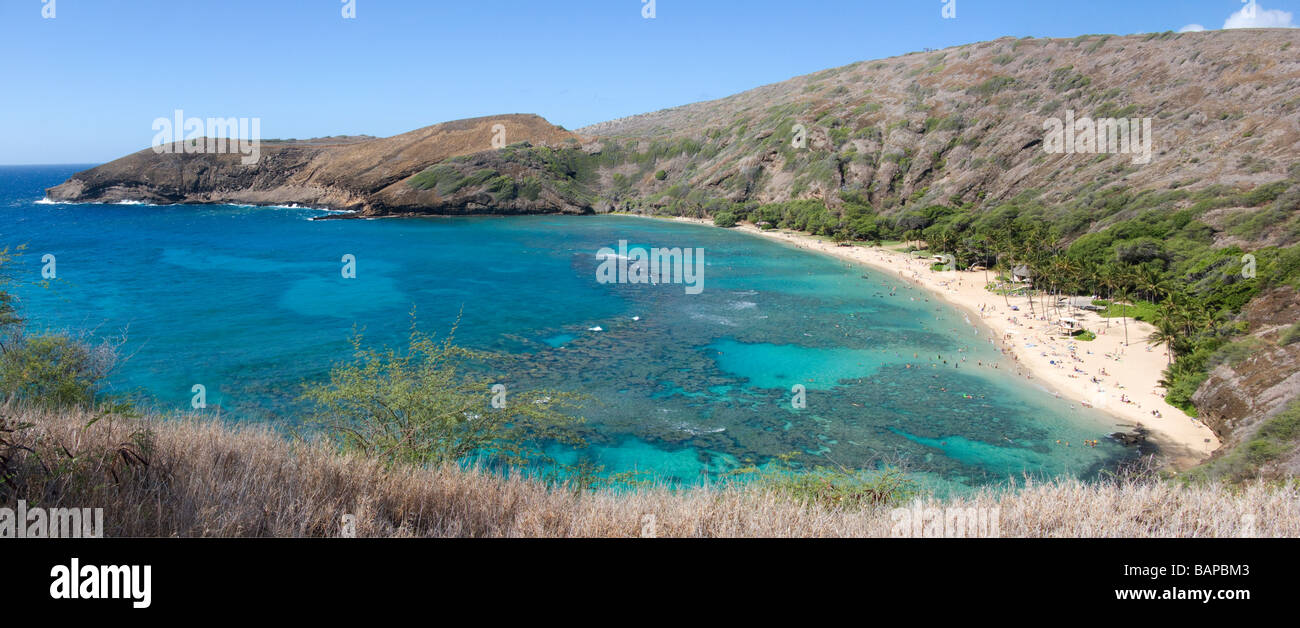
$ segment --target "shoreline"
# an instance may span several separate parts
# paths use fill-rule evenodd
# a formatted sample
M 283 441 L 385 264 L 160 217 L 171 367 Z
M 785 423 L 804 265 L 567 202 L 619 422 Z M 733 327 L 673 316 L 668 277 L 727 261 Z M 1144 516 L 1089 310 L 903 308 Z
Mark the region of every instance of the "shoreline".
M 920 258 L 884 248 L 857 245 L 841 246 L 808 234 L 777 229 L 764 231 L 747 222 L 728 229 L 780 242 L 862 266 L 920 288 L 969 315 L 973 326 L 982 326 L 991 332 L 995 343 L 1013 363 L 1016 376 L 1025 378 L 1064 401 L 1095 409 L 1131 427 L 1141 426 L 1166 459 L 1166 466 L 1181 471 L 1205 462 L 1223 443 L 1206 425 L 1165 402 L 1158 382 L 1166 364 L 1165 350 L 1148 346 L 1145 340 L 1155 327 L 1129 318 L 1128 345 L 1124 344 L 1122 322 L 1109 321 L 1092 312 L 1075 311 L 1069 314 L 1098 336 L 1092 341 L 1068 341 L 1052 335 L 1050 317 L 1029 318 L 1028 300 L 1019 296 L 1009 301 L 1020 310 L 1009 310 L 999 295 L 986 291 L 982 271 L 931 271 L 932 258 Z M 720 229 L 711 220 L 677 216 L 657 216 L 620 212 L 603 214 L 688 223 Z M 398 215 L 366 217 L 325 209 L 331 213 L 312 220 L 426 217 L 463 217 Z M 1072 370 L 1064 370 L 1067 358 Z M 279 204 L 265 207 L 290 208 Z
M 748 223 L 735 226 L 734 230 L 858 264 L 921 288 L 972 317 L 970 324 L 987 328 L 1013 365 L 1016 377 L 1023 377 L 1056 395 L 1062 401 L 1094 409 L 1129 425 L 1142 427 L 1173 469 L 1181 471 L 1205 461 L 1223 443 L 1207 425 L 1165 402 L 1158 382 L 1167 364 L 1166 349 L 1145 344 L 1154 326 L 1128 318 L 1128 345 L 1124 343 L 1123 321 L 1101 317 L 1098 313 L 1076 310 L 1067 314 L 1097 335 L 1094 341 L 1067 340 L 1056 335 L 1048 316 L 1042 316 L 1040 301 L 1034 302 L 1036 317 L 1031 317 L 1026 297 L 1006 297 L 987 291 L 983 271 L 933 271 L 931 257 L 918 258 L 885 248 L 854 245 L 843 247 L 807 234 L 775 229 L 764 231 Z M 719 228 L 704 218 L 641 216 Z

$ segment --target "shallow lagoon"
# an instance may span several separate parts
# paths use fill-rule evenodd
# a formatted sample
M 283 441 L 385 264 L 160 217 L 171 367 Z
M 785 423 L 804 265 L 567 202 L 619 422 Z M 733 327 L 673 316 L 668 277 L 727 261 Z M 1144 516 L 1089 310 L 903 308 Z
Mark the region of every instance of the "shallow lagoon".
M 690 483 L 796 450 L 804 461 L 858 467 L 898 462 L 940 491 L 978 486 L 1027 474 L 1089 477 L 1137 454 L 1102 437 L 1117 428 L 1109 417 L 1065 403 L 1024 380 L 974 364 L 1006 361 L 964 315 L 894 278 L 793 247 L 717 228 L 629 217 L 539 217 L 313 221 L 319 210 L 228 206 L 53 205 L 37 203 L 44 189 L 71 174 L 71 168 L 0 168 L 0 236 L 4 245 L 29 244 L 20 272 L 39 276 L 39 258 L 47 252 L 57 255 L 59 278 L 50 289 L 23 288 L 24 311 L 41 326 L 129 332 L 128 359 L 114 383 L 116 391 L 142 391 L 164 408 L 187 408 L 194 383 L 206 385 L 210 409 L 228 419 L 292 424 L 300 381 L 323 377 L 331 363 L 346 358 L 352 329 L 363 328 L 369 343 L 403 344 L 413 308 L 424 330 L 442 332 L 458 319 L 460 343 L 513 356 L 512 367 L 498 377 L 514 389 L 543 386 L 586 393 L 590 448 L 556 453 L 569 462 L 586 459 L 611 471 L 647 471 L 667 481 Z M 706 255 L 704 291 L 692 296 L 679 285 L 600 284 L 596 281 L 597 252 L 622 240 L 633 246 L 703 248 Z M 356 256 L 357 278 L 343 279 L 341 257 Z M 792 408 L 792 386 L 806 388 L 806 408 Z M 1087 439 L 1103 439 L 1096 449 L 1082 446 Z

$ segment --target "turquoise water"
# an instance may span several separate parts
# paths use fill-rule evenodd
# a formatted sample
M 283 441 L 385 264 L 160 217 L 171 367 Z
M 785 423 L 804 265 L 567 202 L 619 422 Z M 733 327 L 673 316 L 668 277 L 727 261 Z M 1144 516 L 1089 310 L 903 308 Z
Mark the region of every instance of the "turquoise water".
M 369 343 L 402 345 L 414 308 L 423 329 L 441 332 L 459 318 L 459 343 L 515 356 L 514 368 L 493 375 L 513 389 L 548 387 L 586 393 L 590 448 L 556 452 L 567 461 L 587 460 L 612 472 L 644 471 L 674 482 L 693 482 L 797 450 L 804 460 L 859 468 L 897 462 L 942 491 L 999 482 L 1025 474 L 1091 477 L 1137 454 L 1105 439 L 1115 421 L 1068 404 L 1005 372 L 974 366 L 1003 358 L 963 315 L 884 275 L 796 248 L 722 229 L 626 216 L 316 220 L 318 210 L 224 206 L 59 205 L 39 203 L 44 188 L 64 180 L 75 167 L 0 168 L 0 246 L 27 243 L 29 252 L 14 269 L 23 279 L 38 280 L 43 254 L 56 254 L 58 278 L 47 290 L 30 284 L 19 289 L 25 314 L 38 326 L 111 335 L 127 330 L 126 360 L 113 382 L 114 391 L 145 393 L 163 408 L 187 408 L 195 383 L 207 387 L 208 411 L 230 420 L 293 424 L 300 383 L 323 378 L 332 363 L 347 357 L 351 331 L 362 327 Z M 622 240 L 633 246 L 704 248 L 706 257 L 704 292 L 692 296 L 680 285 L 601 284 L 596 281 L 597 251 Z M 343 255 L 356 256 L 356 279 L 342 278 Z M 792 408 L 792 386 L 806 388 L 806 408 Z M 1080 446 L 1086 439 L 1102 439 L 1097 449 Z

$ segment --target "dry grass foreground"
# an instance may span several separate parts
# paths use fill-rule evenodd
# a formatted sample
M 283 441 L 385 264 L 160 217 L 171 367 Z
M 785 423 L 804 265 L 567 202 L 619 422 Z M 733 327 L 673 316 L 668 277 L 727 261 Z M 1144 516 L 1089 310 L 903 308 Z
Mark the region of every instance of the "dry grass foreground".
M 674 491 L 665 488 L 577 491 L 516 477 L 510 478 L 453 468 L 391 470 L 374 461 L 339 454 L 324 444 L 290 440 L 264 427 L 237 427 L 213 419 L 133 419 L 75 411 L 47 412 L 6 406 L 0 410 L 0 507 L 15 508 L 19 498 L 33 506 L 103 508 L 105 537 L 270 537 L 339 536 L 344 513 L 356 515 L 356 536 L 511 537 L 640 537 L 651 514 L 657 537 L 890 537 L 896 525 L 889 506 L 851 512 L 799 503 L 757 487 L 727 486 Z M 990 489 L 973 496 L 944 501 L 922 500 L 923 508 L 997 508 L 1001 537 L 1177 537 L 1300 536 L 1300 485 L 1187 486 L 1149 478 L 1095 484 L 1064 480 L 1014 491 Z

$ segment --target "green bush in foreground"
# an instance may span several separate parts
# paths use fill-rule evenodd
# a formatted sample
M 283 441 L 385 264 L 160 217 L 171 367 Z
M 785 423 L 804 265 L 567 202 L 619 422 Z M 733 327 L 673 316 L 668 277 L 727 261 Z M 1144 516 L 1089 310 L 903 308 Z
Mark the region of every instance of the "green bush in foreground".
M 28 334 L 14 304 L 15 298 L 5 289 L 13 282 L 10 270 L 13 256 L 7 248 L 0 251 L 0 402 L 20 402 L 45 408 L 90 407 L 96 402 L 102 385 L 117 362 L 117 345 L 106 343 L 94 344 L 63 333 Z M 21 254 L 22 246 L 16 250 Z
M 918 492 L 918 486 L 899 469 L 890 466 L 880 471 L 862 470 L 836 470 L 823 467 L 805 471 L 769 473 L 763 476 L 756 482 L 758 486 L 794 501 L 847 510 L 855 510 L 875 506 L 895 506 L 904 503 Z
M 16 331 L 0 345 L 0 389 L 6 398 L 48 407 L 90 406 L 94 404 L 102 384 L 116 363 L 116 348 L 106 344 L 95 346 L 63 334 L 24 335 L 21 331 Z
M 764 470 L 751 466 L 735 470 L 730 475 L 737 477 L 752 476 L 746 484 L 772 493 L 795 502 L 842 510 L 858 510 L 869 507 L 899 505 L 920 494 L 920 487 L 899 467 L 887 466 L 880 470 L 835 468 L 818 465 L 797 469 L 792 462 L 801 454 L 796 452 L 779 456 L 773 461 L 776 469 Z
M 363 349 L 361 334 L 353 335 L 354 360 L 334 366 L 326 383 L 306 385 L 302 397 L 316 405 L 312 418 L 344 449 L 382 460 L 389 464 L 403 463 L 428 466 L 459 462 L 476 455 L 517 465 L 546 459 L 540 448 L 547 441 L 579 447 L 585 444 L 575 428 L 582 421 L 560 410 L 576 407 L 577 396 L 550 391 L 515 391 L 497 387 L 491 380 L 465 373 L 467 362 L 489 357 L 485 354 L 454 345 L 454 331 L 439 341 L 412 326 L 407 351 Z

